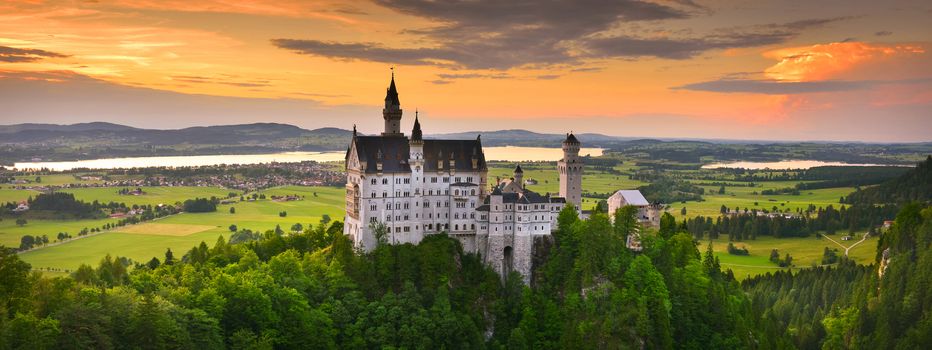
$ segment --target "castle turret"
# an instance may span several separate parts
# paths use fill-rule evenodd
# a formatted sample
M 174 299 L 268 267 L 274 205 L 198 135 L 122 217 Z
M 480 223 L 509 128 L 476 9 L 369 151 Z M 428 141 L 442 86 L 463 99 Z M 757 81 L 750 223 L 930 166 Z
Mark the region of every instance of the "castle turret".
M 392 70 L 392 77 L 385 99 L 385 106 L 383 110 L 383 116 L 385 123 L 385 131 L 381 134 L 384 136 L 404 136 L 400 131 L 400 123 L 403 112 L 400 106 L 400 102 L 398 93 L 394 79 L 394 73 Z
M 580 147 L 581 143 L 578 140 L 572 133 L 568 133 L 566 139 L 562 142 L 563 158 L 558 163 L 558 169 L 560 177 L 560 196 L 565 198 L 566 202 L 574 205 L 578 210 L 582 210 L 581 205 L 581 201 L 583 165 L 582 160 L 579 156 Z
M 518 164 L 514 170 L 513 176 L 514 178 L 514 183 L 522 190 L 524 189 L 523 174 L 524 173 L 520 166 Z

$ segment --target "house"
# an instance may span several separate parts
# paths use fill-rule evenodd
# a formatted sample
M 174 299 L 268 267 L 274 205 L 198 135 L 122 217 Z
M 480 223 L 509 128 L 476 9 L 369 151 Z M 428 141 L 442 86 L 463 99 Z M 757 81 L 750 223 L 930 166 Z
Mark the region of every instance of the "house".
M 639 223 L 645 226 L 654 227 L 659 227 L 660 205 L 651 205 L 639 190 L 619 190 L 607 199 L 609 214 L 613 213 L 618 209 L 627 206 L 634 206 L 638 208 L 638 212 L 637 216 Z M 613 218 L 612 214 L 609 218 Z
M 24 201 L 20 203 L 19 204 L 15 209 L 14 207 L 13 212 L 15 213 L 19 213 L 24 212 L 29 210 L 30 208 L 26 202 Z

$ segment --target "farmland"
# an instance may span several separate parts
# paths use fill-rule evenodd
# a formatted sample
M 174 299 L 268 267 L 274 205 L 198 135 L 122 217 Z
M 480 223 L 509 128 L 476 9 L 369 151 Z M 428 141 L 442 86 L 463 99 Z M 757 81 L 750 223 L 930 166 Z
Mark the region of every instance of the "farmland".
M 187 250 L 203 241 L 211 245 L 221 236 L 229 238 L 229 225 L 261 232 L 273 229 L 278 225 L 287 232 L 293 224 L 300 223 L 305 227 L 319 222 L 323 215 L 328 215 L 335 220 L 342 220 L 343 190 L 329 187 L 308 187 L 288 186 L 261 191 L 268 196 L 295 195 L 304 196 L 302 200 L 280 202 L 267 199 L 219 206 L 217 212 L 205 213 L 182 213 L 150 222 L 122 227 L 90 237 L 72 240 L 63 244 L 22 253 L 22 258 L 38 269 L 50 269 L 73 270 L 83 263 L 94 264 L 107 254 L 126 257 L 136 261 L 144 262 L 154 257 L 162 258 L 168 247 L 180 258 Z M 84 227 L 101 225 L 111 219 L 104 220 L 63 222 L 45 221 L 30 223 L 23 227 L 15 227 L 10 219 L 0 222 L 0 235 L 5 245 L 18 246 L 19 237 L 24 234 L 53 234 L 63 231 L 73 233 Z M 229 206 L 235 207 L 234 215 L 229 212 Z M 283 211 L 288 214 L 284 217 L 278 215 Z M 223 189 L 211 189 L 225 193 Z M 165 194 L 170 197 L 180 194 Z M 178 189 L 183 193 L 189 189 Z

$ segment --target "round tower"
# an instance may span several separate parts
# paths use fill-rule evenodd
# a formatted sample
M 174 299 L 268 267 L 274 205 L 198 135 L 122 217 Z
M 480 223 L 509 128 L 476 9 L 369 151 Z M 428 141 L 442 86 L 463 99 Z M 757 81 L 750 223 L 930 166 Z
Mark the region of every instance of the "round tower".
M 574 205 L 578 210 L 582 210 L 581 203 L 583 164 L 582 160 L 579 156 L 581 143 L 572 133 L 568 133 L 565 140 L 562 142 L 563 158 L 558 163 L 558 169 L 560 177 L 560 189 L 559 193 L 561 197 L 565 198 L 566 202 Z

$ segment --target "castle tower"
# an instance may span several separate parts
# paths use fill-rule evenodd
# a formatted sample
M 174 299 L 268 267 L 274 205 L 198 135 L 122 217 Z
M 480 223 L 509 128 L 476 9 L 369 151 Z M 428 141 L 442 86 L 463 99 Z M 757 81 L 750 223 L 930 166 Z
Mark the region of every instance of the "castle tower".
M 513 176 L 514 178 L 514 182 L 517 186 L 519 188 L 522 190 L 524 189 L 523 175 L 523 171 L 519 165 L 518 164 L 514 170 Z
M 404 136 L 400 131 L 400 123 L 403 112 L 400 106 L 400 101 L 394 79 L 394 73 L 392 70 L 392 77 L 385 99 L 385 106 L 383 110 L 383 116 L 385 123 L 385 131 L 381 134 L 384 136 Z
M 562 147 L 564 156 L 558 163 L 560 187 L 559 193 L 561 197 L 565 198 L 566 202 L 574 205 L 578 210 L 582 210 L 581 205 L 581 201 L 583 166 L 582 160 L 579 156 L 580 146 L 581 145 L 577 138 L 570 132 L 562 143 Z
M 416 110 L 414 123 L 409 142 L 409 149 L 408 162 L 411 170 L 410 183 L 413 190 L 414 202 L 419 203 L 423 202 L 423 197 L 422 188 L 424 185 L 424 169 L 425 165 L 423 147 L 424 149 L 424 143 L 417 110 Z M 422 225 L 415 225 L 412 229 L 412 233 L 418 241 L 423 237 Z M 413 216 L 416 218 L 421 217 L 425 213 L 417 206 L 410 209 L 414 210 Z

